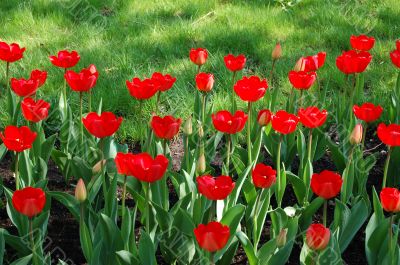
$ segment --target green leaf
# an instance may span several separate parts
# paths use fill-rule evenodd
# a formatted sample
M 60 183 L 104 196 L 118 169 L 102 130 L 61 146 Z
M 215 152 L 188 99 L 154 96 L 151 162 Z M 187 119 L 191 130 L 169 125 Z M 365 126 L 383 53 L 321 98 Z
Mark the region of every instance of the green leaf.
M 246 234 L 241 231 L 238 231 L 236 234 L 237 238 L 239 239 L 248 259 L 249 264 L 252 265 L 257 265 L 258 263 L 258 259 L 255 252 L 253 247 L 252 244 L 248 238 Z
M 306 207 L 301 215 L 299 222 L 300 229 L 301 231 L 305 231 L 309 226 L 312 223 L 313 217 L 317 210 L 321 207 L 324 202 L 324 199 L 320 197 L 317 197 Z
M 10 264 L 11 265 L 29 265 L 32 259 L 32 254 L 29 255 L 24 257 L 17 260 Z
M 116 252 L 119 265 L 124 265 L 139 264 L 139 262 L 130 252 L 125 250 L 121 250 Z
M 79 220 L 79 215 L 80 217 L 79 210 L 79 203 L 75 198 L 75 197 L 67 193 L 63 192 L 48 191 L 47 194 L 48 195 L 63 204 L 71 213 L 75 218 L 77 220 Z
M 141 236 L 139 242 L 139 257 L 141 264 L 152 265 L 158 264 L 156 263 L 155 252 L 155 248 L 153 243 L 150 237 L 146 231 L 142 230 L 141 231 Z
M 82 251 L 88 263 L 90 263 L 92 259 L 93 250 L 92 239 L 88 228 L 85 222 L 81 219 L 79 228 L 80 234 L 80 240 Z
M 302 204 L 305 197 L 306 191 L 306 187 L 302 179 L 301 179 L 290 171 L 287 171 L 286 174 L 289 182 L 291 183 L 295 194 L 298 202 L 301 204 Z

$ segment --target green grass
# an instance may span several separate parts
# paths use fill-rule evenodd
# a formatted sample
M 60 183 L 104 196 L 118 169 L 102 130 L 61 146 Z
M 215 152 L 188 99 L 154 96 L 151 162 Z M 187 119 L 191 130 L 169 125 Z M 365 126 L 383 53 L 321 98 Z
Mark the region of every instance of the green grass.
M 124 81 L 136 76 L 142 78 L 150 75 L 155 71 L 170 73 L 178 78 L 174 88 L 163 95 L 163 112 L 186 118 L 191 111 L 194 99 L 194 76 L 197 68 L 187 59 L 191 47 L 206 47 L 211 55 L 203 70 L 215 73 L 216 83 L 212 98 L 216 110 L 229 107 L 228 95 L 231 91 L 231 73 L 225 70 L 222 57 L 228 53 L 243 53 L 249 58 L 243 75 L 269 76 L 271 64 L 270 54 L 277 41 L 282 43 L 284 56 L 277 64 L 277 86 L 282 92 L 280 100 L 285 99 L 285 93 L 291 89 L 286 75 L 300 56 L 314 54 L 319 51 L 326 51 L 328 55 L 326 64 L 319 72 L 324 84 L 329 80 L 331 96 L 339 90 L 343 75 L 336 69 L 335 59 L 342 51 L 350 48 L 349 35 L 364 33 L 374 36 L 377 42 L 372 52 L 374 57 L 366 75 L 369 99 L 374 102 L 381 102 L 382 95 L 389 95 L 394 84 L 395 70 L 390 61 L 388 52 L 394 49 L 394 40 L 400 37 L 400 2 L 396 0 L 352 0 L 346 1 L 334 0 L 320 1 L 304 0 L 286 12 L 276 1 L 197 1 L 177 0 L 149 1 L 83 0 L 76 6 L 77 1 L 34 0 L 28 1 L 0 1 L 0 38 L 8 42 L 17 42 L 27 48 L 24 59 L 12 65 L 12 75 L 18 77 L 27 76 L 32 68 L 48 69 L 49 75 L 46 85 L 40 89 L 40 95 L 45 98 L 54 98 L 62 86 L 62 71 L 51 65 L 47 56 L 63 49 L 75 49 L 81 54 L 81 62 L 75 67 L 76 71 L 92 63 L 96 65 L 101 73 L 94 91 L 94 103 L 98 104 L 102 97 L 104 109 L 126 117 L 118 137 L 128 140 L 136 138 L 139 130 L 136 118 L 138 103 L 129 95 Z M 72 94 L 72 109 L 78 111 L 78 95 Z M 154 109 L 154 101 L 146 104 L 146 110 L 148 114 Z M 2 98 L 0 109 L 3 114 L 6 103 Z M 5 67 L 1 66 L 0 74 L 4 77 Z M 1 114 L 2 121 L 7 118 Z

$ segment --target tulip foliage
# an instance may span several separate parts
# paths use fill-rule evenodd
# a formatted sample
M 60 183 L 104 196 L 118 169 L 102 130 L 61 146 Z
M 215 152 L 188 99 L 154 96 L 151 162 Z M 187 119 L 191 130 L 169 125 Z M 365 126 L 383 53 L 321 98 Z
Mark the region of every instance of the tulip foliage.
M 141 130 L 137 148 L 129 150 L 128 145 L 118 143 L 116 135 L 125 118 L 106 110 L 108 106 L 92 105 L 91 94 L 103 77 L 94 65 L 81 66 L 79 52 L 63 50 L 49 58 L 52 65 L 62 69 L 58 75 L 64 78 L 57 100 L 40 99 L 37 92 L 46 82 L 47 72 L 36 68 L 28 78 L 17 76 L 19 72 L 13 70 L 12 63 L 23 58 L 25 49 L 16 44 L 0 43 L 0 61 L 5 61 L 9 123 L 1 132 L 0 158 L 8 160 L 16 182 L 11 185 L 0 183 L 0 194 L 6 203 L 8 217 L 17 229 L 9 231 L 0 227 L 0 264 L 53 264 L 54 258 L 44 247 L 49 219 L 55 202 L 62 203 L 79 224 L 80 247 L 87 264 L 103 265 L 156 264 L 162 260 L 166 264 L 231 264 L 239 248 L 244 251 L 248 264 L 286 264 L 290 258 L 304 264 L 344 264 L 341 255 L 365 228 L 365 254 L 369 264 L 399 264 L 400 249 L 398 244 L 400 193 L 396 166 L 400 160 L 400 119 L 400 42 L 396 41 L 396 49 L 390 53 L 390 58 L 399 75 L 391 98 L 392 106 L 385 107 L 365 100 L 364 83 L 373 54 L 374 38 L 362 35 L 350 37 L 351 50 L 344 52 L 336 58 L 337 69 L 347 77 L 339 102 L 331 102 L 322 74 L 327 54 L 322 52 L 300 58 L 286 77 L 291 85 L 289 95 L 285 95 L 273 76 L 282 55 L 282 46 L 278 43 L 272 53 L 272 67 L 269 78 L 241 75 L 246 66 L 246 55 L 228 55 L 222 58 L 232 78 L 232 85 L 228 89 L 230 109 L 215 109 L 211 100 L 218 80 L 213 73 L 202 72 L 211 56 L 205 48 L 192 48 L 188 55 L 192 63 L 194 106 L 190 117 L 176 117 L 161 108 L 163 94 L 172 89 L 177 78 L 170 74 L 155 72 L 149 77 L 127 77 L 124 88 L 133 101 Z M 367 185 L 369 173 L 376 166 L 379 146 L 386 151 L 381 180 L 371 191 Z M 48 166 L 55 165 L 64 178 L 63 190 L 52 190 L 48 182 Z M 170 148 L 177 138 L 182 138 L 182 153 L 179 169 L 174 166 L 175 157 Z M 45 130 L 49 115 L 54 115 L 62 125 L 52 136 Z M 367 150 L 371 129 L 383 144 Z M 322 169 L 319 163 L 323 159 L 331 159 L 331 167 Z M 79 109 L 71 109 L 70 99 L 79 98 Z M 151 116 L 143 110 L 145 103 L 155 108 Z M 9 249 L 16 253 L 10 261 Z M 58 264 L 68 264 L 60 259 Z

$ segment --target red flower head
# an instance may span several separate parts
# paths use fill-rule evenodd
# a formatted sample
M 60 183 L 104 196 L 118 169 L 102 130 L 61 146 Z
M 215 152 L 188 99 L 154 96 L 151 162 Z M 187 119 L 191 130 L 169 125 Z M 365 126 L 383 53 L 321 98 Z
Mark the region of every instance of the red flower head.
M 82 92 L 86 92 L 88 91 L 95 86 L 97 81 L 98 75 L 99 75 L 95 66 L 91 65 L 87 68 L 82 69 L 79 73 L 77 73 L 71 70 L 66 71 L 65 76 L 64 76 L 68 84 L 71 88 L 73 91 Z
M 35 101 L 34 99 L 27 97 L 29 98 L 24 98 L 24 99 L 21 103 L 22 114 L 27 121 L 36 122 L 38 122 L 47 118 L 50 107 L 49 103 L 43 100 L 39 100 Z
M 206 49 L 200 48 L 194 49 L 196 48 L 191 48 L 189 56 L 191 61 L 195 64 L 199 66 L 204 65 L 206 61 L 208 56 L 208 53 Z
M 318 196 L 323 198 L 327 200 L 332 198 L 334 197 L 340 192 L 343 180 L 342 179 L 340 175 L 334 172 L 327 170 L 323 170 L 320 174 L 315 173 L 312 175 L 311 184 L 311 188 L 314 193 Z
M 7 149 L 18 152 L 21 152 L 32 147 L 32 145 L 37 136 L 36 132 L 32 132 L 27 126 L 25 126 L 18 127 L 10 125 L 5 128 L 4 134 L 0 132 L 0 137 L 3 142 L 7 148 Z
M 12 200 L 13 207 L 20 213 L 30 218 L 31 218 L 40 213 L 43 209 L 45 205 L 46 201 L 46 197 L 44 191 L 39 188 L 27 187 L 21 190 L 17 190 L 13 193 Z
M 22 57 L 23 59 L 23 54 L 26 49 L 27 48 L 19 48 L 21 47 L 17 44 L 16 43 L 8 44 L 5 42 L 0 42 L 0 60 L 2 60 L 10 63 L 21 59 Z
M 79 54 L 75 51 L 72 51 L 70 52 L 66 50 L 63 50 L 58 52 L 57 56 L 51 56 L 49 57 L 52 64 L 55 66 L 62 68 L 70 68 L 76 65 L 80 59 L 80 58 Z
M 216 113 L 217 114 L 212 114 L 212 121 L 215 128 L 217 130 L 224 133 L 233 134 L 240 132 L 244 127 L 248 117 L 244 112 L 240 110 L 236 111 L 234 115 L 232 115 L 229 111 L 223 110 Z
M 400 146 L 400 125 L 396 124 L 391 124 L 387 126 L 382 123 L 378 126 L 377 130 L 377 134 L 380 140 L 385 144 L 389 146 Z
M 131 162 L 134 155 L 129 153 L 124 153 L 118 152 L 114 160 L 116 165 L 117 171 L 120 175 L 133 176 L 133 175 L 130 169 L 130 162 Z
M 398 189 L 394 188 L 383 188 L 381 192 L 380 193 L 380 198 L 382 206 L 385 211 L 395 213 L 400 212 L 400 192 Z
M 367 122 L 372 122 L 378 119 L 382 113 L 383 109 L 380 105 L 376 105 L 376 106 L 372 103 L 364 103 L 360 106 L 356 105 L 353 106 L 353 112 L 358 119 Z
M 227 68 L 229 70 L 233 72 L 242 70 L 244 68 L 246 61 L 246 57 L 242 54 L 239 55 L 235 57 L 234 55 L 230 54 L 229 54 L 224 57 L 224 61 Z
M 200 247 L 205 250 L 209 252 L 215 252 L 224 248 L 229 239 L 230 235 L 230 231 L 229 226 L 224 225 L 218 222 L 211 222 L 205 225 L 200 223 L 197 228 L 194 229 L 194 233 L 197 241 Z
M 157 155 L 154 159 L 147 153 L 141 153 L 139 154 L 131 154 L 127 164 L 128 168 L 129 175 L 131 175 L 141 181 L 147 182 L 151 183 L 159 180 L 163 177 L 167 169 L 169 160 L 163 155 Z
M 317 251 L 322 250 L 326 248 L 330 240 L 330 230 L 321 224 L 313 224 L 307 229 L 306 236 L 306 243 L 309 248 Z
M 162 118 L 158 116 L 153 116 L 151 122 L 151 127 L 153 131 L 158 138 L 170 140 L 171 139 L 176 135 L 178 134 L 181 123 L 182 122 L 180 118 L 175 118 L 169 115 Z
M 95 112 L 90 112 L 85 118 L 81 118 L 83 123 L 88 132 L 98 138 L 102 138 L 110 136 L 114 134 L 119 128 L 122 121 L 122 117 L 117 117 L 111 112 L 104 112 L 99 115 Z
M 353 35 L 350 38 L 350 43 L 353 49 L 361 51 L 368 51 L 373 48 L 375 41 L 374 37 L 369 37 L 365 35 L 361 35 L 357 36 Z
M 260 110 L 257 117 L 257 121 L 260 126 L 265 126 L 269 124 L 272 118 L 272 113 L 271 111 L 267 109 L 262 109 L 264 110 Z
M 314 72 L 316 71 L 324 65 L 326 57 L 326 52 L 320 52 L 317 54 L 312 56 L 308 56 L 303 58 L 302 62 L 304 69 L 304 71 L 309 72 Z
M 158 92 L 160 86 L 159 82 L 152 78 L 148 78 L 143 80 L 143 81 L 138 78 L 134 77 L 136 78 L 133 78 L 131 83 L 129 80 L 126 80 L 126 85 L 128 89 L 131 96 L 139 100 L 143 100 L 151 98 L 154 94 Z
M 310 128 L 316 128 L 321 126 L 325 123 L 328 113 L 326 110 L 319 110 L 318 108 L 314 106 L 310 106 L 305 109 L 301 108 L 299 109 L 298 114 L 300 121 L 305 127 Z
M 299 119 L 296 115 L 288 113 L 287 112 L 283 110 L 279 110 L 276 114 L 272 116 L 272 126 L 274 130 L 282 134 L 289 134 L 295 131 L 296 128 L 299 121 Z
M 199 176 L 196 180 L 199 193 L 206 197 L 207 199 L 212 200 L 224 200 L 232 191 L 235 186 L 235 184 L 229 176 L 220 176 L 215 178 L 209 175 L 205 175 L 203 176 Z
M 349 50 L 351 51 L 346 51 L 341 54 L 343 55 L 338 56 L 336 60 L 336 64 L 337 68 L 345 74 L 351 74 L 364 72 L 367 67 L 371 61 L 372 57 L 370 53 L 365 51 L 357 52 L 353 50 Z
M 31 71 L 30 79 L 33 80 L 38 80 L 38 87 L 41 87 L 45 82 L 47 78 L 47 73 L 46 71 L 36 70 L 38 69 Z
M 214 83 L 214 75 L 209 73 L 205 73 L 201 72 L 202 73 L 197 74 L 195 78 L 196 84 L 198 90 L 204 92 L 208 92 L 212 90 Z
M 255 76 L 252 76 L 248 77 L 244 77 L 240 80 L 238 80 L 234 86 L 234 90 L 237 95 L 244 101 L 254 102 L 258 100 L 263 97 L 268 87 L 268 85 L 266 79 L 262 79 L 262 81 L 259 77 Z
M 270 166 L 260 163 L 258 163 L 254 168 L 252 172 L 252 178 L 254 186 L 258 187 L 259 188 L 269 188 L 275 183 L 276 179 L 276 170 L 275 170 Z
M 30 79 L 27 80 L 23 78 L 19 79 L 13 78 L 11 78 L 11 88 L 14 92 L 16 94 L 21 97 L 25 97 L 30 96 L 35 94 L 37 90 L 39 85 L 39 81 L 38 80 Z
M 310 88 L 314 83 L 316 79 L 317 75 L 315 72 L 308 72 L 310 73 L 303 71 L 293 71 L 293 70 L 289 72 L 289 80 L 293 87 L 300 90 L 306 90 Z
M 176 78 L 168 74 L 164 75 L 158 72 L 154 72 L 156 73 L 153 73 L 151 79 L 153 79 L 157 84 L 158 82 L 158 89 L 163 92 L 169 90 L 174 84 L 176 80 Z
M 394 65 L 399 68 L 400 68 L 400 40 L 397 40 L 396 43 L 396 50 L 392 51 L 390 54 L 391 60 Z

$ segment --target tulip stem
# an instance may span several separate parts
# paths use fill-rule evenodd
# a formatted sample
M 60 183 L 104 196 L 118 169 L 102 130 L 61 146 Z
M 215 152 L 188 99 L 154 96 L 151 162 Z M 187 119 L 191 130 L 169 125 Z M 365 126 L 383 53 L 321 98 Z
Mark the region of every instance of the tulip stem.
M 389 246 L 390 256 L 392 261 L 394 260 L 393 257 L 393 235 L 392 230 L 394 219 L 394 214 L 392 213 L 390 214 L 389 231 Z
M 259 195 L 257 192 L 257 195 L 254 207 L 253 224 L 253 243 L 254 251 L 257 252 L 258 246 L 258 241 L 259 241 L 256 234 L 257 232 L 257 224 L 258 210 L 260 201 L 261 193 L 260 191 Z
M 149 235 L 150 233 L 150 194 L 151 190 L 150 187 L 150 183 L 148 182 L 145 183 L 147 184 L 146 191 L 146 196 L 145 194 L 146 200 L 146 230 Z
M 310 184 L 310 180 L 311 176 L 307 175 L 304 175 L 303 178 L 306 185 L 306 194 L 305 198 L 304 203 L 308 203 L 309 197 Z M 308 151 L 308 155 L 307 157 L 309 162 L 312 164 L 313 160 L 312 159 L 312 130 L 310 127 L 309 134 Z
M 214 251 L 213 253 L 212 251 L 210 254 L 210 263 L 211 265 L 215 265 L 214 259 L 215 255 Z
M 363 153 L 365 146 L 365 140 L 367 132 L 368 123 L 365 123 L 365 125 L 363 129 L 363 132 L 361 146 L 361 153 Z
M 247 130 L 247 141 L 248 159 L 248 164 L 250 165 L 252 162 L 252 155 L 251 138 L 251 110 L 252 110 L 251 106 L 251 102 L 249 100 L 248 105 L 248 113 Z
M 91 90 L 89 90 L 88 95 L 88 106 L 89 104 L 88 109 L 90 113 L 91 111 L 91 107 L 92 103 L 91 105 L 92 97 L 92 95 Z
M 382 189 L 386 187 L 386 183 L 387 179 L 388 170 L 390 162 L 390 159 L 392 151 L 392 148 L 393 147 L 389 146 L 388 152 L 384 167 L 384 174 L 383 178 Z
M 281 147 L 282 143 L 283 135 L 280 135 L 279 144 L 278 143 L 277 160 L 277 166 L 276 164 L 277 172 L 277 192 L 276 192 L 278 201 L 278 205 L 279 209 L 281 207 L 281 203 L 282 199 L 280 194 L 281 192 L 281 172 L 280 168 L 281 152 Z M 283 197 L 283 194 L 282 195 Z
M 204 128 L 205 121 L 205 117 L 206 101 L 206 93 L 202 93 L 202 115 L 201 113 L 202 122 L 203 130 Z
M 37 264 L 36 247 L 33 234 L 33 221 L 31 216 L 29 219 L 29 231 L 30 239 L 31 243 L 32 253 L 33 264 L 35 265 Z
M 15 152 L 15 172 L 16 186 L 16 190 L 19 190 L 20 188 L 19 170 L 19 152 Z
M 143 100 L 139 100 L 139 115 L 138 120 L 139 118 L 139 124 L 142 124 L 143 114 Z M 143 153 L 144 149 L 143 144 L 142 129 L 142 126 L 140 126 L 139 129 L 140 146 L 140 148 Z
M 105 202 L 106 205 L 107 203 L 106 197 L 107 193 L 106 182 L 104 163 L 104 153 L 103 151 L 104 141 L 102 137 L 99 142 L 100 153 L 101 157 L 101 168 L 102 184 L 103 194 Z
M 185 135 L 185 154 L 186 168 L 187 172 L 190 172 L 190 165 L 189 148 L 189 135 Z
M 126 193 L 127 179 L 127 175 L 124 175 L 123 191 L 122 196 L 122 213 L 121 211 L 122 220 L 124 219 L 125 213 L 125 207 Z
M 80 128 L 81 142 L 82 146 L 83 144 L 83 120 L 82 122 L 83 113 L 82 108 L 83 110 L 83 92 L 80 92 Z
M 226 157 L 227 155 L 226 160 L 226 166 L 225 164 L 226 169 L 226 173 L 229 177 L 230 169 L 230 158 L 231 148 L 231 144 L 232 140 L 231 139 L 231 135 L 229 134 L 227 134 L 227 144 Z
M 156 112 L 157 114 L 161 114 L 161 111 L 159 105 L 160 103 L 161 91 L 159 91 L 157 92 L 156 107 Z
M 269 78 L 271 86 L 273 85 L 273 75 L 276 62 L 276 59 L 273 59 L 272 65 Z
M 324 200 L 323 215 L 323 224 L 326 228 L 327 222 L 327 200 Z
M 9 72 L 10 64 L 8 61 L 6 64 L 6 74 L 5 78 L 6 88 L 10 89 L 9 82 Z
M 67 68 L 64 68 L 64 79 L 63 94 L 64 108 L 65 112 L 64 113 L 65 117 L 64 117 L 66 120 L 67 113 L 66 108 L 67 110 L 67 99 L 66 84 L 66 80 L 65 75 L 67 71 Z
M 231 105 L 232 115 L 236 110 L 235 94 L 234 89 L 236 76 L 237 72 L 235 70 L 233 73 L 232 83 L 231 100 Z
M 163 141 L 163 151 L 165 156 L 167 156 L 167 148 L 168 144 L 167 146 L 167 141 L 165 138 Z

